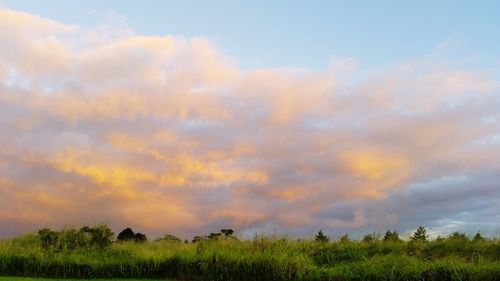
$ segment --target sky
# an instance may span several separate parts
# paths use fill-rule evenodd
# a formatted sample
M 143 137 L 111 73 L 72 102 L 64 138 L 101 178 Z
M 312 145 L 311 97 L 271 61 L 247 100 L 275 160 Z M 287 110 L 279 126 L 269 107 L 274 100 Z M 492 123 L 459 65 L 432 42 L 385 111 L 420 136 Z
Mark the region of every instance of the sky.
M 249 1 L 0 1 L 0 237 L 10 237 L 44 227 L 59 228 L 106 222 L 116 233 L 127 226 L 154 237 L 169 233 L 185 238 L 232 227 L 240 237 L 252 237 L 255 233 L 310 237 L 320 229 L 335 238 L 348 232 L 356 238 L 365 233 L 394 229 L 407 236 L 419 225 L 427 226 L 432 235 L 445 235 L 457 230 L 500 236 L 500 30 L 499 4 L 494 1 L 421 1 L 417 2 L 385 1 Z

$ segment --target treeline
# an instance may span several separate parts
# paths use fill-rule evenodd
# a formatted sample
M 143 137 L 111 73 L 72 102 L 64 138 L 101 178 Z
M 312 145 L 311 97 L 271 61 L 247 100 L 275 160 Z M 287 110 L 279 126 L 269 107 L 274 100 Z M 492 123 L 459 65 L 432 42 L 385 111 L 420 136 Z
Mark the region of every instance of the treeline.
M 128 226 L 117 235 L 116 239 L 111 229 L 105 224 L 100 224 L 93 227 L 85 226 L 79 229 L 71 228 L 65 228 L 59 231 L 55 231 L 47 228 L 40 229 L 37 234 L 41 247 L 46 250 L 56 251 L 71 250 L 85 248 L 92 248 L 103 249 L 109 246 L 113 243 L 128 242 L 144 243 L 149 240 L 146 235 L 139 232 L 135 232 Z M 389 242 L 404 242 L 400 237 L 396 230 L 388 230 L 383 236 L 377 233 L 370 233 L 363 236 L 360 242 L 371 243 L 378 241 Z M 193 243 L 223 239 L 228 239 L 239 240 L 233 235 L 235 230 L 229 229 L 221 229 L 220 232 L 194 236 L 191 242 Z M 454 232 L 446 237 L 438 236 L 435 241 L 469 242 L 467 241 L 478 242 L 487 240 L 478 232 L 472 237 L 468 237 L 465 233 L 459 232 Z M 419 226 L 410 237 L 410 241 L 423 242 L 427 242 L 429 236 L 425 227 Z M 174 235 L 167 234 L 162 237 L 155 239 L 156 242 L 164 241 L 165 242 L 178 243 L 182 242 L 189 243 L 188 239 L 183 241 Z M 313 239 L 318 242 L 325 243 L 330 241 L 330 237 L 324 234 L 322 230 L 318 232 Z M 342 243 L 346 243 L 352 241 L 346 233 L 338 241 Z
M 65 228 L 59 231 L 52 230 L 48 228 L 44 228 L 39 230 L 36 235 L 42 248 L 49 251 L 64 251 L 88 248 L 104 249 L 114 243 L 129 242 L 143 243 L 148 241 L 147 235 L 139 232 L 134 232 L 129 226 L 119 233 L 116 238 L 112 230 L 105 224 L 100 224 L 93 227 L 85 226 L 79 229 L 71 228 Z M 196 236 L 190 241 L 193 243 L 204 241 L 212 241 L 222 239 L 229 239 L 238 240 L 233 236 L 234 230 L 230 229 L 221 229 L 219 232 Z M 155 242 L 164 242 L 179 243 L 183 240 L 173 235 L 167 234 L 162 237 L 155 240 Z M 189 240 L 184 240 L 184 243 L 189 243 Z
M 362 237 L 361 241 L 370 243 L 371 242 L 381 241 L 388 242 L 404 242 L 400 237 L 398 232 L 395 230 L 387 230 L 383 237 L 377 233 L 371 233 L 367 234 Z M 446 241 L 465 242 L 471 241 L 474 242 L 481 242 L 486 241 L 486 238 L 481 235 L 478 231 L 472 238 L 468 237 L 466 233 L 456 231 L 445 237 L 440 236 L 436 237 L 435 241 L 441 241 L 448 240 Z M 410 241 L 419 242 L 427 242 L 429 236 L 425 227 L 419 226 L 415 231 L 410 237 Z M 315 241 L 322 242 L 329 242 L 331 238 L 324 234 L 322 230 L 319 230 L 318 234 L 315 237 Z M 347 233 L 338 240 L 341 242 L 351 242 Z

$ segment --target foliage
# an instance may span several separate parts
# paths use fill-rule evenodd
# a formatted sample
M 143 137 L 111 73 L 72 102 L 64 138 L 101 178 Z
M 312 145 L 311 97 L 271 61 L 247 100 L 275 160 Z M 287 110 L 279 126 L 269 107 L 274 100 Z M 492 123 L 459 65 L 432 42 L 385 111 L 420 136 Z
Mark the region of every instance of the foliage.
M 49 229 L 41 230 L 35 235 L 27 235 L 9 240 L 0 240 L 0 275 L 7 276 L 67 277 L 88 279 L 103 278 L 170 278 L 176 280 L 214 280 L 218 281 L 241 280 L 283 281 L 362 280 L 474 280 L 482 281 L 500 280 L 500 240 L 492 239 L 478 241 L 462 240 L 463 235 L 453 234 L 444 239 L 421 243 L 420 240 L 402 241 L 370 239 L 370 243 L 349 240 L 346 234 L 341 241 L 326 243 L 318 243 L 314 241 L 290 239 L 274 236 L 258 236 L 250 240 L 219 239 L 209 240 L 208 236 L 199 236 L 207 240 L 199 243 L 167 243 L 161 239 L 152 242 L 136 243 L 132 240 L 113 243 L 101 249 L 92 245 L 92 230 L 83 228 L 54 231 Z M 371 233 L 369 237 L 377 237 Z M 59 245 L 67 244 L 65 248 Z
M 351 242 L 350 238 L 349 238 L 348 234 L 344 234 L 346 235 L 341 236 L 339 240 L 339 242 L 343 243 L 347 243 Z
M 208 235 L 208 239 L 213 240 L 218 240 L 220 238 L 222 234 L 220 233 L 211 233 Z
M 134 237 L 134 241 L 139 243 L 143 243 L 147 241 L 147 238 L 145 234 L 139 233 L 135 233 Z
M 369 243 L 373 243 L 379 240 L 378 237 L 379 236 L 375 233 L 371 233 L 364 235 L 362 239 L 362 242 Z
M 125 228 L 125 229 L 121 231 L 118 235 L 117 240 L 119 242 L 132 241 L 140 243 L 146 242 L 147 240 L 147 238 L 145 234 L 139 233 L 134 233 L 134 231 L 130 228 Z
M 221 229 L 221 231 L 220 232 L 226 236 L 224 237 L 229 237 L 233 235 L 234 231 L 233 229 Z
M 162 237 L 155 240 L 157 242 L 163 242 L 174 243 L 178 243 L 182 242 L 182 240 L 176 236 L 167 234 Z M 184 241 L 187 242 L 187 241 L 188 240 Z
M 208 235 L 201 235 L 195 236 L 192 240 L 193 244 L 194 243 L 202 241 L 215 241 L 223 239 L 227 240 L 228 239 L 233 240 L 237 240 L 237 238 L 233 236 L 234 230 L 230 229 L 221 229 L 221 231 L 216 233 L 211 233 Z
M 425 227 L 421 226 L 420 225 L 410 238 L 410 240 L 418 242 L 423 242 L 427 241 L 428 235 L 427 235 Z
M 117 237 L 117 241 L 121 242 L 126 241 L 133 241 L 135 237 L 135 235 L 134 231 L 130 228 L 126 228 L 120 232 Z
M 90 234 L 90 243 L 98 248 L 104 248 L 108 246 L 112 243 L 114 237 L 114 233 L 112 231 L 108 226 L 104 224 L 101 224 L 97 226 L 92 228 L 88 227 L 84 227 L 84 232 Z
M 4 277 L 0 276 L 0 281 L 83 281 L 80 279 L 71 279 L 65 278 L 62 280 L 58 278 L 57 279 L 47 278 L 36 278 L 18 277 L 14 277 L 10 276 Z M 144 281 L 144 279 L 143 278 L 137 279 L 130 279 L 116 278 L 110 279 L 112 278 L 108 278 L 104 279 L 95 279 L 96 281 L 100 281 L 104 280 L 109 281 Z M 162 279 L 148 279 L 148 281 L 169 281 L 164 278 L 160 278 Z
M 43 249 L 55 252 L 66 250 L 70 250 L 93 247 L 99 249 L 103 249 L 112 244 L 114 234 L 108 226 L 104 224 L 101 224 L 94 227 L 85 226 L 79 229 L 66 228 L 60 231 L 54 231 L 47 228 L 41 229 L 38 232 L 38 238 Z
M 59 233 L 55 231 L 53 231 L 47 228 L 45 228 L 38 231 L 38 235 L 41 242 L 42 247 L 47 250 L 53 248 L 57 243 L 59 239 Z
M 472 240 L 474 242 L 483 242 L 487 240 L 479 233 L 481 232 L 477 232 L 474 236 Z
M 208 236 L 194 236 L 194 238 L 192 240 L 193 244 L 194 243 L 202 241 L 207 241 L 209 240 Z
M 455 243 L 465 243 L 469 241 L 470 241 L 466 234 L 464 233 L 458 232 L 454 232 L 448 236 L 447 240 L 451 241 Z
M 322 230 L 319 230 L 318 234 L 315 237 L 315 241 L 321 242 L 324 243 L 329 242 L 329 237 L 323 234 Z
M 393 231 L 387 230 L 383 238 L 383 241 L 388 242 L 399 242 L 403 241 L 399 238 L 399 235 L 396 230 Z

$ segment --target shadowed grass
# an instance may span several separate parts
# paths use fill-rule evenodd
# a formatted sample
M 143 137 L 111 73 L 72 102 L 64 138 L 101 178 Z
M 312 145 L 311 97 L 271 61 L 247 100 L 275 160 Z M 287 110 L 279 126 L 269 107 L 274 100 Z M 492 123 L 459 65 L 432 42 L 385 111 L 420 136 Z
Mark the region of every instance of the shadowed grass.
M 8 276 L 4 277 L 0 276 L 0 281 L 82 281 L 82 279 L 52 278 L 42 278 L 22 277 L 14 277 Z M 164 281 L 168 281 L 168 279 L 110 279 L 106 278 L 108 279 L 93 279 L 96 280 L 117 281 Z

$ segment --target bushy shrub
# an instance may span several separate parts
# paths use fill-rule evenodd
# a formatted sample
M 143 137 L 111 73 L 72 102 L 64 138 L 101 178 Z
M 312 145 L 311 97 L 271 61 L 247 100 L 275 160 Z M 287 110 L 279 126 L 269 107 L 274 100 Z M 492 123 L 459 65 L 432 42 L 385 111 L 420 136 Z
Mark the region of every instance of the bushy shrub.
M 38 232 L 38 236 L 40 240 L 41 244 L 42 247 L 47 250 L 52 249 L 58 244 L 59 240 L 59 233 L 55 231 L 53 231 L 47 228 L 43 228 L 45 229 L 40 229 Z
M 41 229 L 38 232 L 38 238 L 43 249 L 53 251 L 65 251 L 91 247 L 99 249 L 103 249 L 109 246 L 113 241 L 113 233 L 109 227 L 105 224 L 101 224 L 94 227 L 85 226 L 79 229 L 67 228 L 60 231 L 54 231 L 47 228 Z
M 110 228 L 106 225 L 105 224 L 101 224 L 97 226 L 92 228 L 87 228 L 87 233 L 89 233 L 91 237 L 91 245 L 101 249 L 111 245 L 112 241 L 113 243 L 114 234 Z
M 371 233 L 364 235 L 362 239 L 362 242 L 367 243 L 373 243 L 379 240 L 379 238 L 378 234 L 374 233 Z

